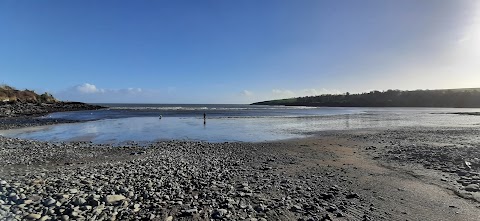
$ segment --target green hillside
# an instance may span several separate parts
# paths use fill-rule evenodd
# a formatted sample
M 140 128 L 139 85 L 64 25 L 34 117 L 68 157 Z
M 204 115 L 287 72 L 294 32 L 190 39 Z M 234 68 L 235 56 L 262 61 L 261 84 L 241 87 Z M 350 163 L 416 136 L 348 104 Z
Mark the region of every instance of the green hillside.
M 330 94 L 315 96 L 300 97 L 287 99 L 273 100 L 254 103 L 251 105 L 275 105 L 298 106 L 318 106 L 341 107 L 459 107 L 480 108 L 480 88 L 465 88 L 461 89 L 422 90 L 408 91 L 395 90 L 379 91 L 373 91 L 365 93 L 355 94 L 346 93 L 344 94 Z

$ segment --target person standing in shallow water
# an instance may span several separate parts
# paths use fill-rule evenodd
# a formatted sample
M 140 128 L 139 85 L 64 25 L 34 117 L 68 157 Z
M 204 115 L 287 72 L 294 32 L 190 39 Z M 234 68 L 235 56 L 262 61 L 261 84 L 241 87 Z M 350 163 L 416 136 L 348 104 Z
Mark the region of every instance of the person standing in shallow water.
M 204 120 L 204 124 L 206 124 L 206 113 L 204 113 L 203 116 Z

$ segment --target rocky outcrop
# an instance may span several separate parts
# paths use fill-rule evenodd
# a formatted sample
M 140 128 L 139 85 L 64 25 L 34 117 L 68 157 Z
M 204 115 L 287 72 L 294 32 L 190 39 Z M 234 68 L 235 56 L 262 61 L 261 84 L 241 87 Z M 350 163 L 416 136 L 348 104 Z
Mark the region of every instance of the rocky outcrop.
M 0 88 L 0 117 L 38 116 L 54 112 L 74 111 L 85 110 L 94 110 L 102 108 L 102 106 L 85 104 L 80 102 L 63 102 L 59 101 L 50 94 L 46 93 L 40 95 L 31 90 L 24 90 L 22 91 L 6 85 L 2 85 Z
M 0 101 L 3 102 L 17 102 L 38 103 L 54 103 L 59 101 L 56 99 L 50 94 L 46 92 L 45 93 L 40 95 L 36 93 L 32 90 L 24 90 L 22 91 L 6 85 L 2 85 L 1 87 L 0 85 Z
M 0 117 L 8 117 L 31 116 L 38 116 L 54 112 L 76 111 L 83 110 L 95 110 L 100 109 L 105 107 L 96 105 L 92 105 L 79 102 L 66 102 L 44 103 L 39 103 L 17 102 L 4 102 L 0 104 Z

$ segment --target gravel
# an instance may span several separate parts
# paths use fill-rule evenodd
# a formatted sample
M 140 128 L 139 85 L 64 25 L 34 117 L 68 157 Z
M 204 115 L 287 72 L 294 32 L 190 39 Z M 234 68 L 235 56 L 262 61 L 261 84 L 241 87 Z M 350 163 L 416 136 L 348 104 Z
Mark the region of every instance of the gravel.
M 146 147 L 101 145 L 81 142 L 67 143 L 52 143 L 0 137 L 0 199 L 4 202 L 0 209 L 1 217 L 7 220 L 36 219 L 49 220 L 136 220 L 140 219 L 179 220 L 290 220 L 294 219 L 309 220 L 324 220 L 329 217 L 342 216 L 358 218 L 359 214 L 350 214 L 349 211 L 368 210 L 359 202 L 363 200 L 359 195 L 352 196 L 352 190 L 347 188 L 334 173 L 339 172 L 329 168 L 293 173 L 282 170 L 282 165 L 291 164 L 293 158 L 271 150 L 274 146 L 267 147 L 263 144 L 245 143 L 215 143 L 174 141 L 153 143 Z M 327 170 L 331 176 L 322 176 Z
M 387 130 L 377 134 L 376 136 L 358 136 L 357 139 L 362 139 L 369 140 L 374 143 L 369 147 L 365 148 L 374 158 L 387 163 L 395 163 L 406 166 L 419 165 L 425 169 L 435 171 L 443 176 L 438 180 L 447 182 L 455 188 L 456 192 L 459 196 L 476 200 L 480 202 L 480 196 L 476 197 L 470 194 L 480 191 L 480 130 L 477 128 L 421 128 L 410 129 L 391 130 Z

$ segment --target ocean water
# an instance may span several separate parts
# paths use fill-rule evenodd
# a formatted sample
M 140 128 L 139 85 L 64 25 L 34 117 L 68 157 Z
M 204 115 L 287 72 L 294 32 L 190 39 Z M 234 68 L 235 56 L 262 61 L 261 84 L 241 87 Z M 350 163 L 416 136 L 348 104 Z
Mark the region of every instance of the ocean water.
M 120 144 L 134 141 L 139 143 L 164 140 L 187 140 L 194 141 L 227 142 L 237 141 L 246 142 L 257 142 L 306 137 L 321 131 L 338 130 L 350 130 L 372 128 L 429 127 L 480 127 L 480 116 L 450 114 L 456 112 L 480 112 L 480 109 L 438 108 L 365 108 L 309 107 L 263 106 L 243 105 L 203 105 L 199 104 L 191 105 L 143 104 L 102 104 L 110 108 L 96 111 L 82 111 L 53 113 L 43 117 L 76 120 L 88 120 L 81 123 L 63 124 L 24 129 L 1 131 L 0 134 L 5 136 L 56 142 L 65 141 L 91 141 L 95 143 L 107 143 Z M 204 112 L 208 118 L 204 124 L 203 116 Z

